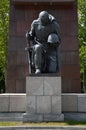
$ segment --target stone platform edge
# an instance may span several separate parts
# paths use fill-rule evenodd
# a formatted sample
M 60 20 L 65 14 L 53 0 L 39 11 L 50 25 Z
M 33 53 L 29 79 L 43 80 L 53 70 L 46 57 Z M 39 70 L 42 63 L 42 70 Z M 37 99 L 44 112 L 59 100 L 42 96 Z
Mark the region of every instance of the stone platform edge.
M 12 112 L 25 112 L 26 110 L 26 94 L 24 93 L 18 94 L 20 93 L 14 94 L 16 93 L 12 93 L 8 94 L 10 93 L 6 93 L 4 94 L 0 94 L 0 113 L 5 112 L 9 112 L 7 113 Z M 66 112 L 81 113 L 86 113 L 86 94 L 82 94 L 70 93 L 62 93 L 61 98 L 62 96 L 62 112 Z
M 76 126 L 63 126 L 49 127 L 35 127 L 21 126 L 12 126 L 8 127 L 4 126 L 6 127 L 0 127 L 0 130 L 86 130 L 86 127 Z

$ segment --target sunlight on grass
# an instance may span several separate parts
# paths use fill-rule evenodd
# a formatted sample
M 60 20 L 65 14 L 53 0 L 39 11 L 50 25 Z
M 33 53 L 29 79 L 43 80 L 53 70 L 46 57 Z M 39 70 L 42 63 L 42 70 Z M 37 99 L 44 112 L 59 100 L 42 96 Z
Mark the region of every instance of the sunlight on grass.
M 80 122 L 72 121 L 69 121 L 65 122 L 48 122 L 34 123 L 30 123 L 16 122 L 0 122 L 0 126 L 27 126 L 34 127 L 36 126 L 43 127 L 41 126 L 46 127 L 48 126 L 49 127 L 50 126 L 54 127 L 55 126 L 71 126 L 69 125 L 76 126 L 86 126 L 86 122 Z

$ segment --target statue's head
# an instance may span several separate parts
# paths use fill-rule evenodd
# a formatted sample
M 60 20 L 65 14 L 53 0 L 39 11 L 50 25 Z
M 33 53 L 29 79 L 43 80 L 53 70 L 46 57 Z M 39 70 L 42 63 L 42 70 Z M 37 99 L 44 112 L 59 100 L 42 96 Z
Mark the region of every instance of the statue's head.
M 47 25 L 49 22 L 49 15 L 47 11 L 43 11 L 39 13 L 39 18 L 41 22 L 43 25 Z

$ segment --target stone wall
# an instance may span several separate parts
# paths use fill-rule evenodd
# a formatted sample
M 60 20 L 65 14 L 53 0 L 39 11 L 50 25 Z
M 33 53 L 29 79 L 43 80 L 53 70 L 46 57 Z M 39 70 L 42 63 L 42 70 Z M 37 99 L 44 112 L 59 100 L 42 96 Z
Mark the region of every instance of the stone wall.
M 61 32 L 62 41 L 61 48 L 61 66 L 62 86 L 62 91 L 66 93 L 67 92 L 79 92 L 81 91 L 80 84 L 79 62 L 78 51 L 78 31 L 77 8 L 77 0 L 53 0 L 53 2 L 49 0 L 44 1 L 42 0 L 33 0 L 35 1 L 27 0 L 10 0 L 10 17 L 9 22 L 10 20 L 9 31 L 9 41 L 8 48 L 7 63 L 6 92 L 9 93 L 22 93 L 26 92 L 25 81 L 26 76 L 29 74 L 27 59 L 27 56 L 25 50 L 26 45 L 25 32 L 26 34 L 27 30 L 30 30 L 30 26 L 33 20 L 37 18 L 40 11 L 45 10 L 46 10 L 54 16 L 55 16 L 56 19 L 60 26 Z
M 25 112 L 26 110 L 26 94 L 0 94 L 0 113 L 3 112 Z M 65 93 L 67 94 L 62 94 L 62 112 L 66 112 L 79 113 L 86 113 L 86 94 L 69 94 Z

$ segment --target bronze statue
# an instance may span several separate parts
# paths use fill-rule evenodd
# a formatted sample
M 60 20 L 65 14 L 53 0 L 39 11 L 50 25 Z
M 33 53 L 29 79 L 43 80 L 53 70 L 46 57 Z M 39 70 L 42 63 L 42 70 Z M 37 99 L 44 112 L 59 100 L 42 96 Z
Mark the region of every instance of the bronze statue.
M 42 73 L 57 73 L 59 70 L 59 56 L 58 58 L 59 52 L 58 54 L 59 50 L 59 46 L 61 42 L 61 38 L 60 33 L 59 26 L 54 17 L 46 11 L 43 11 L 39 13 L 39 15 L 38 19 L 34 20 L 31 25 L 31 30 L 26 33 L 26 37 L 28 40 L 28 45 L 27 49 L 29 52 L 30 65 L 31 69 L 31 73 L 39 74 Z M 33 42 L 30 42 L 31 41 Z

